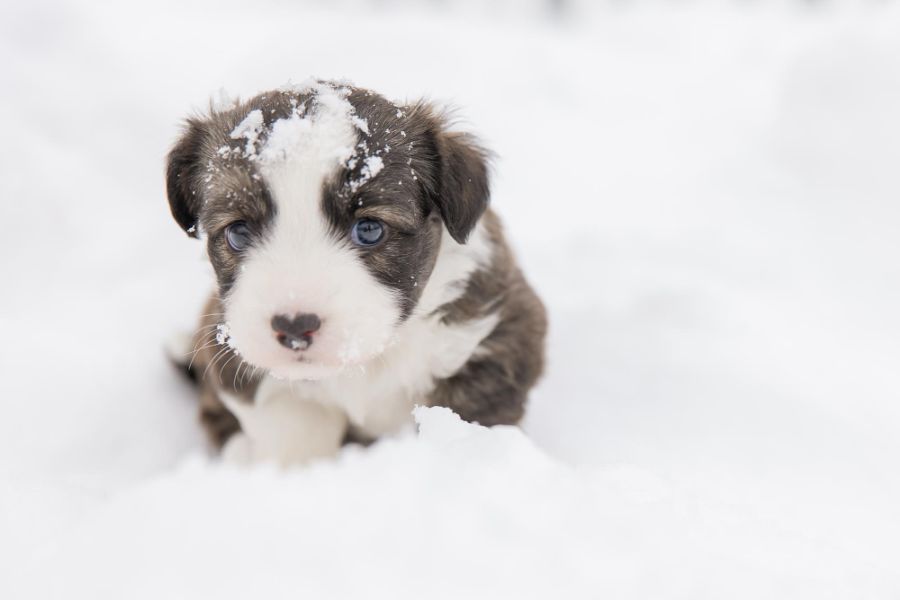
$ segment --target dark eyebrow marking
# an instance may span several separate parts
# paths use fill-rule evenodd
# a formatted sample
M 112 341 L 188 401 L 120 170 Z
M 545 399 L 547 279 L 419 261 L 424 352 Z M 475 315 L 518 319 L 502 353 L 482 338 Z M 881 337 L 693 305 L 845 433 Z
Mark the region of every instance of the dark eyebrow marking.
M 382 202 L 367 204 L 364 201 L 362 206 L 357 206 L 354 211 L 354 217 L 359 218 L 376 218 L 400 230 L 413 231 L 419 226 L 421 215 L 413 203 L 408 203 L 402 201 Z
M 207 192 L 207 199 L 202 210 L 204 226 L 208 232 L 213 232 L 237 220 L 242 220 L 262 228 L 268 225 L 277 211 L 268 190 L 262 182 L 248 177 L 243 173 L 227 172 L 223 171 Z

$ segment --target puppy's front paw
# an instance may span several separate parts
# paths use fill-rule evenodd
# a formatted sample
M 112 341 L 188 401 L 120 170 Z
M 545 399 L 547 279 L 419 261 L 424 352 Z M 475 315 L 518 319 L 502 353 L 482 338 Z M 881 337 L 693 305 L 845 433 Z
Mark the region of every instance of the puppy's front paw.
M 229 438 L 223 447 L 221 453 L 222 460 L 229 464 L 245 466 L 250 465 L 253 461 L 252 443 L 246 434 L 242 432 L 237 432 Z

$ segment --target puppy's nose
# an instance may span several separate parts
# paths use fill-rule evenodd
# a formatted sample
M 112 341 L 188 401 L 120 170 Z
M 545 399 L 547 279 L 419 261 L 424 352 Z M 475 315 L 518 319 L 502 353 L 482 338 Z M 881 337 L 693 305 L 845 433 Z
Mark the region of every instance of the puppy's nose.
M 320 328 L 321 322 L 318 316 L 314 314 L 303 313 L 290 317 L 283 315 L 276 315 L 271 320 L 271 327 L 275 332 L 277 341 L 285 347 L 294 350 L 304 350 L 312 344 L 312 334 Z

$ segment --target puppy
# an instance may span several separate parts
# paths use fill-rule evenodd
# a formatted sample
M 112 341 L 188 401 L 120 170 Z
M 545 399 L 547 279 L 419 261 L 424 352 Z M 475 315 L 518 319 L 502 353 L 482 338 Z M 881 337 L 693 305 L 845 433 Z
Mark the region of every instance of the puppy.
M 234 460 L 273 460 L 287 465 L 334 454 L 346 440 L 367 442 L 406 426 L 415 404 L 449 407 L 466 420 L 488 425 L 517 423 L 522 417 L 528 392 L 542 372 L 546 323 L 544 307 L 516 265 L 495 214 L 489 208 L 489 181 L 486 153 L 470 135 L 448 131 L 448 122 L 425 102 L 399 106 L 370 91 L 335 82 L 313 81 L 262 94 L 187 122 L 183 135 L 168 155 L 167 194 L 173 217 L 190 236 L 204 239 L 218 285 L 201 318 L 187 366 L 200 387 L 201 417 L 213 440 Z

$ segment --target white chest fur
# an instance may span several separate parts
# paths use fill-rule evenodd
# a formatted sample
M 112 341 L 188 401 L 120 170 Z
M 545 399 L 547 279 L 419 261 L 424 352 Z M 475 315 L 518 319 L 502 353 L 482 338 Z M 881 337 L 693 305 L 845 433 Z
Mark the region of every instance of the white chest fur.
M 392 433 L 413 422 L 411 412 L 415 404 L 424 404 L 437 379 L 449 377 L 463 366 L 495 327 L 499 318 L 496 314 L 462 323 L 446 324 L 433 312 L 436 308 L 460 296 L 471 273 L 489 257 L 490 246 L 479 226 L 466 246 L 457 244 L 445 233 L 434 271 L 415 311 L 397 330 L 392 344 L 382 354 L 360 367 L 350 367 L 337 375 L 318 381 L 292 381 L 266 376 L 260 384 L 252 404 L 243 403 L 226 395 L 223 399 L 242 424 L 243 434 L 230 441 L 225 453 L 246 460 L 273 460 L 283 463 L 296 463 L 331 454 L 338 449 L 348 422 L 372 438 Z
M 226 449 L 226 455 L 243 461 L 272 460 L 284 464 L 302 463 L 314 458 L 329 456 L 338 450 L 349 422 L 368 435 L 376 437 L 395 432 L 412 423 L 412 409 L 417 404 L 425 404 L 436 379 L 450 376 L 463 366 L 481 342 L 495 328 L 498 316 L 491 316 L 455 325 L 445 325 L 436 317 L 407 322 L 402 330 L 400 339 L 380 357 L 362 369 L 349 371 L 323 381 L 288 381 L 267 376 L 261 383 L 251 405 L 225 395 L 223 399 L 242 424 L 243 434 L 232 439 Z
M 497 317 L 493 315 L 485 318 L 455 325 L 445 325 L 435 316 L 408 321 L 401 329 L 398 341 L 377 359 L 360 369 L 355 369 L 321 382 L 294 382 L 294 396 L 338 407 L 346 413 L 351 423 L 369 435 L 376 437 L 395 431 L 404 424 L 412 422 L 411 409 L 417 404 L 424 404 L 428 393 L 433 389 L 435 379 L 448 377 L 464 365 L 479 344 L 496 327 Z

